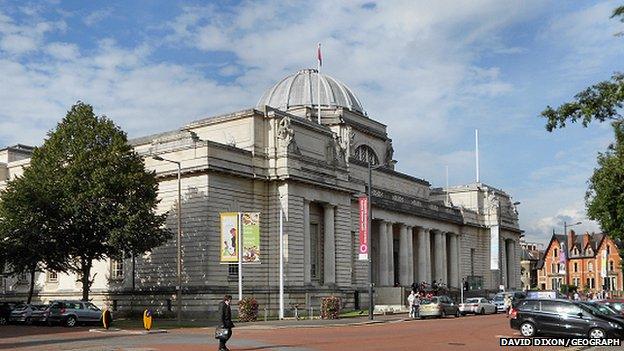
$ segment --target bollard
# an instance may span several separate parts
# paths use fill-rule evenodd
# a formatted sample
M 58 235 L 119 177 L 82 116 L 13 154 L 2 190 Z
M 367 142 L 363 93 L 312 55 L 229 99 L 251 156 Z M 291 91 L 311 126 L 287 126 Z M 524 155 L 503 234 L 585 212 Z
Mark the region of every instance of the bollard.
M 297 320 L 299 320 L 298 311 L 298 307 L 295 304 L 294 308 L 295 318 Z
M 313 318 L 313 308 L 311 305 L 310 308 L 309 319 L 312 320 Z
M 150 331 L 152 327 L 153 319 L 153 314 L 152 310 L 148 308 L 144 310 L 143 319 L 144 329 L 148 331 Z
M 268 319 L 268 310 L 265 306 L 264 311 L 264 321 L 266 322 Z

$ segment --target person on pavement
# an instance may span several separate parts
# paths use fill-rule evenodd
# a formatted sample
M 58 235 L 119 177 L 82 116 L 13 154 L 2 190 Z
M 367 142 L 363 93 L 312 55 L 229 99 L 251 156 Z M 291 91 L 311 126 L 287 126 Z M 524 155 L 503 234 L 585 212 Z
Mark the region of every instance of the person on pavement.
M 409 317 L 411 318 L 415 318 L 415 312 L 414 303 L 416 298 L 416 294 L 414 290 L 413 289 L 407 299 L 408 303 L 409 311 Z
M 230 351 L 226 346 L 227 341 L 231 338 L 232 334 L 232 329 L 234 325 L 231 318 L 231 309 L 230 305 L 232 297 L 231 295 L 225 295 L 223 300 L 219 304 L 219 311 L 221 326 L 228 330 L 227 337 L 224 339 L 219 339 L 219 351 Z

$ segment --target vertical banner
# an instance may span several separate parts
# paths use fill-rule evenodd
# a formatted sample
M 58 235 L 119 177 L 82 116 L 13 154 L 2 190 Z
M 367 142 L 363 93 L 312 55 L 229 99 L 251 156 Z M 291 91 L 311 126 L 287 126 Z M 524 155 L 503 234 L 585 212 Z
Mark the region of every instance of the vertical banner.
M 491 250 L 490 255 L 490 270 L 498 270 L 499 268 L 499 225 L 494 225 L 490 227 L 490 240 L 491 238 L 490 247 Z
M 238 262 L 238 238 L 239 240 L 238 216 L 238 212 L 226 212 L 220 213 L 221 225 L 221 235 L 220 248 L 221 257 L 220 259 L 221 263 L 233 263 Z
M 368 217 L 369 217 L 368 208 L 368 196 L 360 196 L 358 200 L 359 202 L 359 260 L 368 260 L 370 231 L 368 227 L 369 222 Z
M 242 263 L 260 263 L 260 212 L 246 212 L 242 214 L 242 241 L 243 245 L 242 258 Z
M 602 278 L 606 278 L 607 276 L 607 263 L 608 259 L 606 250 L 604 250 L 602 251 L 601 260 L 601 276 Z

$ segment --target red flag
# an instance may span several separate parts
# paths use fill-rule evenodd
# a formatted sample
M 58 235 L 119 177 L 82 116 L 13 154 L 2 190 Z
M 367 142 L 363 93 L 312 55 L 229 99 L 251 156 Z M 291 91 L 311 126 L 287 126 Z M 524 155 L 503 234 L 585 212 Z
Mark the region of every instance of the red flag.
M 322 44 L 318 43 L 317 56 L 319 66 L 322 66 L 322 58 L 321 49 L 321 45 Z

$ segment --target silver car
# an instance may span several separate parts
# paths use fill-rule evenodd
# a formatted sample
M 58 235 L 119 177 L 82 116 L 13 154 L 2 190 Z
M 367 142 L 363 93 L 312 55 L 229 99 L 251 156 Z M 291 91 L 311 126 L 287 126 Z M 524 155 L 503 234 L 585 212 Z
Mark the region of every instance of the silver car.
M 475 298 L 469 298 L 463 303 L 459 305 L 460 312 L 464 315 L 469 313 L 480 314 L 493 314 L 497 312 L 497 307 L 493 304 L 489 302 L 486 298 L 480 297 Z
M 46 311 L 46 315 L 48 324 L 59 323 L 66 325 L 68 327 L 73 327 L 80 323 L 96 323 L 101 320 L 102 312 L 99 308 L 90 302 L 78 301 L 54 301 Z
M 18 304 L 11 312 L 10 321 L 12 322 L 23 323 L 27 325 L 31 325 L 34 322 L 42 321 L 42 317 L 46 306 L 42 305 L 28 304 Z

